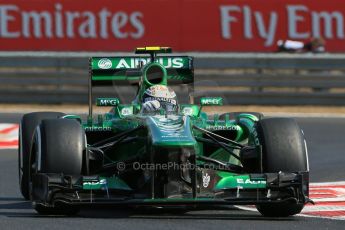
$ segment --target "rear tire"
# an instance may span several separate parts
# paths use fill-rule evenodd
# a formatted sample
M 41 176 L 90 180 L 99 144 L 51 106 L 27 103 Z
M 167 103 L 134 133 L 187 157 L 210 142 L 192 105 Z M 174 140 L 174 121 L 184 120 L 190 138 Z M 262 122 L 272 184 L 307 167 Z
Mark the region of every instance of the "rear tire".
M 225 115 L 228 114 L 229 114 L 229 118 L 230 120 L 235 119 L 236 119 L 236 117 L 240 114 L 250 114 L 256 117 L 257 117 L 258 120 L 260 120 L 265 116 L 261 113 L 255 112 L 233 112 L 229 113 L 225 113 L 220 115 L 219 118 L 220 120 L 224 120 L 225 119 Z
M 77 121 L 65 119 L 51 119 L 49 120 L 43 120 L 40 126 L 37 128 L 35 136 L 36 152 L 35 156 L 36 164 L 36 172 L 41 173 L 52 173 L 70 175 L 82 175 L 83 161 L 85 150 L 85 134 L 83 129 Z M 68 204 L 62 204 L 52 207 L 48 207 L 34 201 L 34 208 L 39 214 L 48 215 L 73 215 L 79 212 L 79 208 Z
M 263 171 L 266 173 L 273 173 L 281 171 L 284 172 L 302 172 L 309 171 L 307 151 L 304 136 L 301 130 L 295 120 L 288 118 L 266 118 L 259 121 L 257 125 L 258 138 L 263 148 Z M 274 217 L 286 217 L 300 213 L 304 206 L 304 204 L 289 203 L 277 203 L 261 204 L 256 206 L 258 210 L 263 216 Z
M 23 196 L 26 200 L 30 200 L 30 192 L 29 186 L 31 179 L 30 180 L 31 174 L 31 163 L 30 161 L 31 157 L 30 155 L 33 137 L 36 127 L 40 124 L 43 119 L 55 119 L 64 116 L 64 113 L 54 112 L 37 112 L 33 113 L 30 113 L 23 116 L 20 124 L 19 133 L 18 163 L 19 181 L 20 190 Z

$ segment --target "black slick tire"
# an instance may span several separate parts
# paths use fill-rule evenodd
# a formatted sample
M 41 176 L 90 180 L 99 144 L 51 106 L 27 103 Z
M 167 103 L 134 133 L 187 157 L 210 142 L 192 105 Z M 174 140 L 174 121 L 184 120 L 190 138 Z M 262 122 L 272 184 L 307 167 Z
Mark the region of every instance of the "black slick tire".
M 65 119 L 51 119 L 47 120 L 43 120 L 41 124 L 37 129 L 35 135 L 35 157 L 36 173 L 51 173 L 69 175 L 82 175 L 83 161 L 85 150 L 85 134 L 83 129 L 78 121 Z M 58 203 L 53 206 L 46 206 L 38 202 L 34 201 L 33 206 L 38 213 L 44 215 L 73 215 L 79 212 L 79 208 L 75 206 L 67 204 L 62 204 Z M 33 182 L 33 188 L 35 185 Z
M 64 116 L 64 113 L 54 112 L 37 112 L 25 114 L 22 118 L 20 123 L 19 134 L 18 162 L 19 184 L 21 193 L 26 200 L 30 200 L 29 188 L 31 171 L 31 164 L 30 160 L 31 158 L 30 154 L 31 150 L 33 137 L 36 127 L 40 124 L 43 119 L 55 119 Z
M 259 121 L 257 125 L 258 138 L 263 148 L 263 171 L 266 173 L 275 173 L 280 171 L 285 172 L 304 172 L 309 170 L 307 151 L 304 136 L 301 130 L 295 120 L 288 118 L 266 118 Z M 272 217 L 286 217 L 300 213 L 305 204 L 285 202 L 286 203 L 273 203 L 261 204 L 256 206 L 258 210 L 263 216 Z

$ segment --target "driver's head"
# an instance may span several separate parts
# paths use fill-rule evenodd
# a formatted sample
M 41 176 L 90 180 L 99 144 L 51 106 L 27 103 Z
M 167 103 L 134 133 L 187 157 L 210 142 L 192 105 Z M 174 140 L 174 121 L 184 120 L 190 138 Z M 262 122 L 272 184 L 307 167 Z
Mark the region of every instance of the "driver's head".
M 169 112 L 177 112 L 178 108 L 178 104 L 175 92 L 171 89 L 166 86 L 162 85 L 154 85 L 149 88 L 144 92 L 143 97 L 143 112 L 153 112 L 161 110 L 159 109 L 163 109 Z

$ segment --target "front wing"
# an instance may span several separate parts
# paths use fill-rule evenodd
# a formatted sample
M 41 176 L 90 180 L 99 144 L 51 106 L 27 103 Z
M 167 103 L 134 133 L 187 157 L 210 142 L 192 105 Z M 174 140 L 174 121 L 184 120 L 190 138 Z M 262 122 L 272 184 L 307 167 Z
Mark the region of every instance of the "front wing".
M 249 178 L 250 184 L 235 185 L 230 183 L 212 183 L 216 186 L 211 185 L 210 188 L 205 188 L 205 180 L 197 180 L 197 184 L 193 191 L 181 193 L 177 192 L 179 188 L 175 189 L 175 193 L 163 198 L 156 198 L 154 192 L 150 194 L 141 194 L 135 192 L 121 181 L 116 179 L 109 183 L 104 183 L 105 179 L 97 176 L 79 176 L 55 174 L 46 174 L 42 173 L 33 175 L 33 190 L 32 197 L 34 202 L 48 207 L 52 207 L 59 204 L 68 204 L 80 206 L 89 205 L 133 206 L 151 206 L 155 207 L 188 206 L 198 208 L 220 205 L 252 205 L 266 203 L 282 203 L 287 202 L 304 204 L 310 201 L 308 197 L 309 172 L 286 173 L 280 172 L 278 173 L 248 174 L 244 175 Z

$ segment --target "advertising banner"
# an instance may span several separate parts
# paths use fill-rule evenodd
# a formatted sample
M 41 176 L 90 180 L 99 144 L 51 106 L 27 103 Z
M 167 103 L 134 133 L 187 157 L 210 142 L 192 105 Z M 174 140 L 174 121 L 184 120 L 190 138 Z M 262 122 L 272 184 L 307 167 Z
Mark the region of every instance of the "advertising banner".
M 322 37 L 326 42 L 326 49 L 330 52 L 345 52 L 345 30 L 344 26 L 345 6 L 345 1 L 340 0 L 196 0 L 75 0 L 0 0 L 0 51 L 132 51 L 134 47 L 154 45 L 171 46 L 176 51 L 225 52 L 270 52 L 276 50 L 277 41 L 281 39 L 288 39 L 305 42 L 314 37 Z

